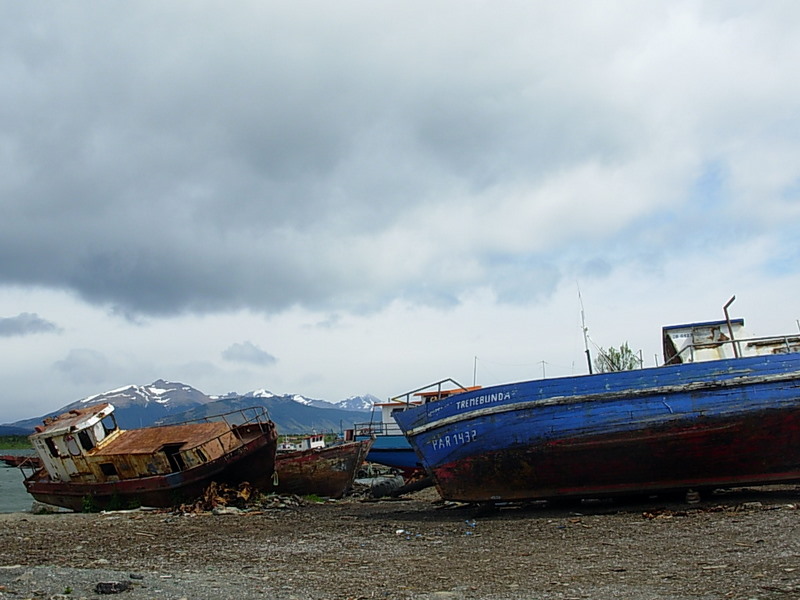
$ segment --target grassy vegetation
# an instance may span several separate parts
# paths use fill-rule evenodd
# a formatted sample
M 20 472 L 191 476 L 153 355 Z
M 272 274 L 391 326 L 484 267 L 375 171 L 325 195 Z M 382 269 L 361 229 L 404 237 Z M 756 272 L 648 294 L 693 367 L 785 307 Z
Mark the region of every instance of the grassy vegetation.
M 10 435 L 8 436 L 0 436 L 0 449 L 33 449 L 27 437 L 23 435 Z

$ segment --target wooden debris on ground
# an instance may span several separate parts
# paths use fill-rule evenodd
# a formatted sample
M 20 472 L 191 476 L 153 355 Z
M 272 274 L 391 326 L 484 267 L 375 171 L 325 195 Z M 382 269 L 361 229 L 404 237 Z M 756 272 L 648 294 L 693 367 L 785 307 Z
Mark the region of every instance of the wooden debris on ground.
M 263 494 L 248 483 L 244 482 L 235 487 L 224 484 L 212 482 L 205 490 L 202 496 L 193 503 L 180 505 L 175 512 L 184 513 L 194 513 L 215 512 L 219 514 L 232 514 L 237 510 L 224 511 L 219 509 L 237 509 L 243 512 L 248 512 L 256 510 L 287 509 L 299 508 L 305 504 L 304 500 L 297 496 L 291 495 Z

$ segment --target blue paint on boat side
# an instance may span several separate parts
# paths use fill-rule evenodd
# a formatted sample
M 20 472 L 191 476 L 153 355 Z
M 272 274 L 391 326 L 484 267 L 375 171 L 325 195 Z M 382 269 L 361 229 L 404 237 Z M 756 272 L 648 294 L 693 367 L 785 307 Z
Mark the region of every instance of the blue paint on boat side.
M 404 450 L 394 449 L 379 449 L 371 453 L 367 458 L 368 462 L 373 462 L 403 470 L 407 470 L 422 469 L 421 465 L 413 449 L 409 445 L 409 448 Z
M 689 426 L 693 420 L 730 417 L 737 414 L 799 406 L 797 382 L 800 377 L 800 353 L 791 353 L 685 364 L 638 370 L 523 382 L 480 389 L 408 409 L 394 417 L 429 469 L 478 455 L 562 440 L 629 432 L 683 422 Z
M 375 436 L 375 441 L 372 448 L 377 447 L 382 449 L 403 450 L 408 450 L 412 448 L 404 435 L 399 434 L 397 435 L 383 435 Z M 356 435 L 356 440 L 363 436 Z M 365 439 L 369 439 L 368 435 Z
M 411 445 L 404 435 L 379 435 L 374 438 L 374 442 L 366 458 L 367 462 L 372 462 L 399 469 L 406 471 L 410 470 L 421 469 L 421 465 Z M 357 442 L 361 436 L 356 435 Z

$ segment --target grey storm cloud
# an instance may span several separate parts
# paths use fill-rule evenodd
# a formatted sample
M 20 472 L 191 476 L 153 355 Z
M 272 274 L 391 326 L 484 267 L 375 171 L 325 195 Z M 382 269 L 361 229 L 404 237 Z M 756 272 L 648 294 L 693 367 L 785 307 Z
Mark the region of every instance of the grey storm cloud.
M 436 257 L 421 257 L 415 269 L 396 269 L 406 250 L 394 231 L 406 227 L 407 244 L 414 244 L 414 211 L 445 202 L 455 195 L 474 196 L 502 179 L 522 177 L 575 155 L 558 122 L 575 131 L 572 112 L 540 114 L 523 95 L 531 81 L 515 79 L 512 71 L 477 65 L 482 51 L 472 45 L 473 22 L 458 25 L 453 51 L 442 45 L 434 31 L 420 30 L 421 51 L 461 63 L 445 74 L 405 54 L 408 47 L 383 43 L 383 17 L 376 24 L 361 16 L 339 28 L 329 26 L 324 15 L 341 20 L 340 11 L 296 14 L 286 7 L 221 14 L 203 3 L 162 10 L 151 4 L 120 9 L 92 4 L 69 11 L 6 6 L 3 30 L 4 80 L 2 125 L 7 139 L 3 171 L 13 175 L 4 183 L 0 251 L 19 258 L 0 265 L 0 283 L 41 285 L 75 291 L 89 302 L 112 305 L 127 313 L 166 314 L 250 308 L 271 313 L 294 305 L 354 307 L 376 305 L 399 290 L 412 297 L 419 277 L 436 276 L 447 294 L 457 294 L 460 283 L 436 273 Z M 605 124 L 588 132 L 602 144 L 624 145 Z M 404 21 L 394 33 L 418 26 Z M 449 226 L 446 215 L 432 229 Z M 596 103 L 595 116 L 607 110 Z M 62 26 L 68 11 L 71 27 Z
M 596 232 L 606 227 L 611 233 L 646 216 L 645 192 L 667 204 L 666 187 L 646 169 L 641 169 L 643 184 L 617 185 L 651 149 L 644 141 L 654 124 L 685 113 L 686 105 L 666 106 L 668 98 L 688 98 L 679 77 L 651 103 L 639 94 L 658 87 L 657 70 L 638 71 L 640 52 L 654 52 L 653 64 L 688 75 L 659 53 L 659 28 L 671 26 L 669 3 L 653 9 L 628 8 L 603 16 L 604 28 L 582 10 L 552 9 L 549 3 L 514 3 L 514 10 L 445 7 L 434 11 L 426 2 L 376 11 L 373 3 L 316 4 L 244 3 L 235 8 L 206 3 L 91 3 L 54 6 L 9 2 L 0 7 L 1 114 L 0 254 L 16 258 L 0 262 L 0 285 L 28 285 L 70 290 L 88 301 L 132 315 L 166 315 L 247 309 L 270 314 L 296 306 L 337 310 L 371 309 L 395 298 L 451 298 L 477 286 L 495 287 L 501 297 L 537 297 L 552 290 L 562 275 L 556 263 L 542 276 L 515 280 L 519 263 L 497 264 L 496 257 L 521 251 L 536 265 L 539 251 L 559 255 L 558 231 L 569 241 L 592 231 L 596 253 L 604 248 Z M 687 16 L 713 32 L 716 15 L 712 9 Z M 574 190 L 557 178 L 573 171 L 584 188 Z M 722 86 L 720 96 L 736 98 L 736 92 Z M 783 107 L 768 105 L 779 123 Z M 670 164 L 663 156 L 653 156 L 653 164 Z M 675 157 L 691 154 L 676 147 Z
M 233 344 L 222 352 L 222 357 L 228 361 L 247 363 L 264 366 L 268 366 L 276 363 L 277 359 L 272 355 L 257 346 L 248 340 L 244 342 Z
M 19 316 L 0 318 L 0 337 L 22 336 L 39 333 L 48 333 L 59 332 L 60 328 L 54 323 L 42 318 L 37 313 L 20 313 Z

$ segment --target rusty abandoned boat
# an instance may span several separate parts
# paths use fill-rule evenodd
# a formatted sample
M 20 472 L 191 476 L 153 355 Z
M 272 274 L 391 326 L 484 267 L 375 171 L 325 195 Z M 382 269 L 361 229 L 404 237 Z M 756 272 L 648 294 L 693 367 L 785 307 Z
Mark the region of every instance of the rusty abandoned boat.
M 90 508 L 124 507 L 134 505 L 167 507 L 195 499 L 213 481 L 236 485 L 245 481 L 266 492 L 271 484 L 277 444 L 277 428 L 263 408 L 249 408 L 193 422 L 128 430 L 119 429 L 113 414 L 113 405 L 105 403 L 75 410 L 44 421 L 29 438 L 41 461 L 41 467 L 26 475 L 24 482 L 26 489 L 37 501 L 78 511 Z
M 358 470 L 364 462 L 375 438 L 356 441 L 346 441 L 326 446 L 322 435 L 315 435 L 304 438 L 298 448 L 277 451 L 276 459 L 275 476 L 273 482 L 272 491 L 282 494 L 311 495 L 333 498 L 341 498 L 351 489 Z

